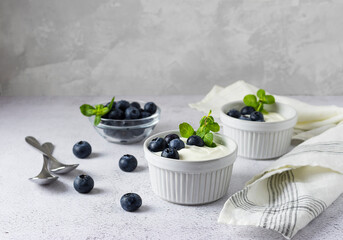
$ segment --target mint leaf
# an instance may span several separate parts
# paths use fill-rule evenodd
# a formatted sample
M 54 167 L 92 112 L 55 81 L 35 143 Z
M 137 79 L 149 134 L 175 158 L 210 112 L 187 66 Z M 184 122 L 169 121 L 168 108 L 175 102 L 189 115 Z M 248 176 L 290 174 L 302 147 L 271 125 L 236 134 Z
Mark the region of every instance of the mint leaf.
M 112 108 L 114 101 L 114 97 L 113 97 L 108 107 L 104 107 L 104 105 L 102 104 L 98 104 L 94 106 L 94 107 L 88 104 L 84 104 L 80 106 L 80 110 L 82 114 L 88 117 L 95 115 L 96 116 L 94 120 L 94 125 L 98 125 L 99 124 L 101 120 L 101 116 L 102 116 L 109 112 Z
M 215 122 L 216 123 L 214 123 L 209 126 L 211 131 L 213 132 L 217 132 L 221 129 L 220 128 L 219 124 Z
M 261 89 L 260 88 L 257 92 L 257 97 L 261 99 L 263 99 L 265 96 L 265 90 Z
M 195 132 L 192 126 L 189 124 L 185 122 L 184 122 L 179 125 L 179 129 L 181 137 L 188 138 L 193 135 L 194 135 L 194 131 Z
M 88 117 L 89 117 L 95 114 L 96 111 L 94 107 L 90 105 L 86 104 L 82 104 L 84 105 L 80 106 L 80 110 L 82 114 Z
M 101 116 L 99 115 L 100 116 L 95 116 L 94 123 L 95 126 L 99 124 L 101 120 Z
M 214 118 L 212 116 L 208 116 L 207 119 L 207 124 L 213 124 L 214 122 Z
M 210 147 L 212 146 L 213 138 L 213 134 L 209 132 L 209 133 L 206 134 L 203 139 L 206 146 Z
M 103 107 L 105 108 L 99 109 L 99 114 L 96 116 L 100 115 L 98 116 L 102 116 L 109 112 L 111 110 L 107 107 Z
M 244 102 L 246 106 L 250 106 L 255 108 L 255 110 L 258 106 L 258 104 L 256 96 L 252 94 L 248 94 L 250 95 L 246 95 L 243 100 L 243 102 Z
M 266 95 L 266 94 L 264 89 L 259 89 L 257 92 L 257 97 L 259 98 L 258 102 L 255 95 L 251 94 L 246 95 L 243 99 L 243 101 L 246 106 L 250 106 L 254 108 L 257 111 L 264 113 L 269 113 L 265 110 L 264 109 L 264 104 L 271 104 L 275 103 L 275 99 L 274 96 L 270 95 Z
M 180 133 L 181 137 L 183 137 L 187 138 L 195 134 L 203 139 L 204 142 L 206 146 L 211 147 L 215 147 L 216 145 L 213 141 L 213 133 L 210 131 L 217 132 L 221 129 L 219 125 L 210 114 L 211 114 L 212 111 L 210 110 L 207 116 L 202 117 L 200 121 L 200 125 L 196 132 L 195 133 L 193 127 L 189 124 L 185 122 L 181 123 L 179 126 Z
M 202 125 L 204 126 L 199 127 L 196 133 L 196 135 L 200 136 L 202 139 L 208 132 L 209 134 L 210 130 L 208 126 L 206 125 Z
M 265 98 L 265 103 L 267 104 L 271 104 L 275 103 L 275 99 L 274 96 L 270 95 L 266 95 Z
M 114 102 L 115 97 L 113 97 L 110 103 L 107 107 L 109 108 L 109 112 L 111 110 Z
M 200 123 L 200 126 L 204 124 L 206 119 L 206 116 L 202 117 L 199 123 Z

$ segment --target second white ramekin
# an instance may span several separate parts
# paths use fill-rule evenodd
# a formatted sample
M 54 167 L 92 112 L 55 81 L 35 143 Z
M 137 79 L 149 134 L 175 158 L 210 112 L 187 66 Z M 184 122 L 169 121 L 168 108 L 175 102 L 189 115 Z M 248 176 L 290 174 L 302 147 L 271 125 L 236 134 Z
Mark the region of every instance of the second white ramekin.
M 297 114 L 294 108 L 288 105 L 280 103 L 276 103 L 271 105 L 265 105 L 265 109 L 270 112 L 276 112 L 282 115 L 286 119 L 282 121 L 272 122 L 255 122 L 238 119 L 231 117 L 226 114 L 229 110 L 234 109 L 239 110 L 246 105 L 241 101 L 236 101 L 225 104 L 221 107 L 220 119 L 223 125 L 224 136 L 225 135 L 235 140 L 238 146 L 238 155 L 244 157 L 254 159 L 270 159 L 278 157 L 286 153 L 290 145 L 294 127 L 297 121 Z
M 233 165 L 237 154 L 237 146 L 235 142 L 229 138 L 219 134 L 214 134 L 214 141 L 221 144 L 225 145 L 230 148 L 230 153 L 225 157 L 210 160 L 200 161 L 191 161 L 170 159 L 159 156 L 148 150 L 148 145 L 151 140 L 157 137 L 164 137 L 169 134 L 173 133 L 178 134 L 178 131 L 166 131 L 152 136 L 147 139 L 143 145 L 145 156 L 148 162 L 151 185 L 154 192 L 163 199 L 174 203 L 186 205 L 194 205 L 203 204 L 215 201 L 219 199 L 225 195 L 228 189 L 231 177 Z

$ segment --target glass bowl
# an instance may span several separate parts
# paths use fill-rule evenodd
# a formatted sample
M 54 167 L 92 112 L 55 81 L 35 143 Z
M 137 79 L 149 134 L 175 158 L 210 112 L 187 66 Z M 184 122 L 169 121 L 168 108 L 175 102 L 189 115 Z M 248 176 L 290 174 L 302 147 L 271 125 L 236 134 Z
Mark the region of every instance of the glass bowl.
M 150 135 L 152 131 L 160 120 L 160 115 L 161 111 L 158 106 L 156 112 L 152 115 L 146 118 L 136 119 L 129 119 L 119 120 L 107 119 L 101 118 L 101 122 L 96 126 L 93 125 L 94 120 L 94 116 L 89 117 L 89 120 L 97 132 L 105 139 L 109 142 L 116 143 L 124 144 L 128 144 L 135 143 L 141 141 Z M 145 102 L 138 101 L 144 107 Z

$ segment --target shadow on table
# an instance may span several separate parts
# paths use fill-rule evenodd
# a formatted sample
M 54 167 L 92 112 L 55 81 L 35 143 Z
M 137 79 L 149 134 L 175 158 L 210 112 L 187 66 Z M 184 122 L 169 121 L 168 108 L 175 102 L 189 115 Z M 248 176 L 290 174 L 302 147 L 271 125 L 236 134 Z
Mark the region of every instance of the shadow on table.
M 67 191 L 68 188 L 65 183 L 62 182 L 58 180 L 48 185 L 38 185 L 42 188 L 43 188 L 47 191 L 58 193 L 59 193 Z

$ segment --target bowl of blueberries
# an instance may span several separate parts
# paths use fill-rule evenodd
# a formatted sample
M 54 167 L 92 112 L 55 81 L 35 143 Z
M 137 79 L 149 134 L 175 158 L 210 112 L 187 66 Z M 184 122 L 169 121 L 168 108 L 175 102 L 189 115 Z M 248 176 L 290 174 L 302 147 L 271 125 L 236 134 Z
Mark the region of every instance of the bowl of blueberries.
M 120 101 L 114 102 L 109 112 L 101 117 L 101 122 L 97 125 L 93 125 L 95 129 L 103 138 L 112 143 L 129 144 L 141 141 L 150 135 L 153 130 L 159 121 L 161 110 L 154 102 L 133 101 L 121 100 Z M 88 120 L 93 124 L 95 116 L 91 116 Z M 105 107 L 111 105 L 108 103 L 104 105 Z

